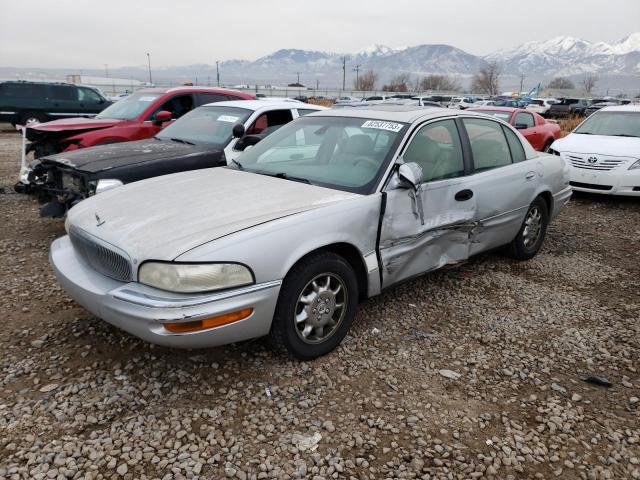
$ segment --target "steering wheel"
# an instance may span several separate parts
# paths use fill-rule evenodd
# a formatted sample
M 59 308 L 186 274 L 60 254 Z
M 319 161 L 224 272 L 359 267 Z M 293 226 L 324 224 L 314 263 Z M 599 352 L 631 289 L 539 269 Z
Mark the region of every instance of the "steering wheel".
M 379 165 L 378 162 L 368 157 L 363 156 L 359 156 L 354 160 L 353 165 L 355 166 L 362 162 L 368 163 L 369 165 L 375 169 L 378 169 Z

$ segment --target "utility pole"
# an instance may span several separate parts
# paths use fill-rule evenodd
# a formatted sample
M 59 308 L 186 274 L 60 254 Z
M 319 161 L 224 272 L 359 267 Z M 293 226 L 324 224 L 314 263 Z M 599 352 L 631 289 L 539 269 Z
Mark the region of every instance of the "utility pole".
M 519 93 L 521 96 L 523 89 L 523 83 L 525 76 L 525 74 L 523 73 L 521 73 L 520 85 L 520 89 Z
M 148 65 L 149 81 L 150 86 L 152 83 L 151 65 L 150 58 L 150 53 L 147 52 L 146 54 L 148 58 Z
M 316 91 L 319 90 L 319 79 L 316 79 Z
M 300 85 L 300 72 L 296 72 L 297 74 L 297 84 Z
M 105 63 L 104 65 L 105 69 L 106 78 L 109 78 L 108 64 Z
M 356 90 L 358 90 L 360 89 L 359 80 L 359 70 L 361 65 L 356 65 L 354 69 L 354 70 L 356 73 Z
M 219 65 L 219 61 L 216 61 L 216 69 L 217 85 L 219 88 L 220 84 L 220 80 Z
M 342 88 L 343 92 L 345 90 L 346 82 L 346 57 L 343 57 L 343 66 L 342 64 L 343 76 Z

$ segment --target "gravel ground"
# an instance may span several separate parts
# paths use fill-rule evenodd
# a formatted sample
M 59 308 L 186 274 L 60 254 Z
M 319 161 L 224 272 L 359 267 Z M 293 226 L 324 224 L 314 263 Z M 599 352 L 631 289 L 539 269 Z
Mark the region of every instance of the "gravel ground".
M 579 195 L 552 226 L 541 254 L 532 261 L 518 264 L 495 253 L 480 256 L 459 267 L 435 273 L 403 285 L 362 304 L 350 336 L 334 353 L 312 362 L 298 363 L 271 352 L 263 340 L 203 351 L 177 351 L 148 345 L 94 318 L 68 298 L 55 282 L 47 261 L 50 241 L 63 234 L 63 222 L 38 218 L 36 200 L 10 191 L 17 174 L 19 136 L 9 131 L 0 132 L 0 218 L 0 306 L 3 327 L 0 331 L 0 478 L 137 478 L 258 478 L 367 479 L 390 478 L 493 478 L 640 479 L 640 261 L 640 200 Z M 589 377 L 609 381 L 609 387 L 586 381 Z

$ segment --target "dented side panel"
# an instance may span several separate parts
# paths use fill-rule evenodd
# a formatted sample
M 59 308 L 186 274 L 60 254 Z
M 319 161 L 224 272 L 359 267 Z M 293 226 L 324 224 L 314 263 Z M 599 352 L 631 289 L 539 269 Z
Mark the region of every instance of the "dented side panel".
M 379 248 L 382 262 L 383 288 L 421 273 L 466 260 L 469 255 L 470 237 L 476 229 L 476 201 L 474 197 L 464 201 L 455 201 L 455 194 L 465 188 L 465 178 L 424 184 L 417 198 L 421 201 L 424 214 L 424 224 L 416 205 L 413 192 L 407 189 L 395 189 L 387 192 L 387 204 L 382 222 Z

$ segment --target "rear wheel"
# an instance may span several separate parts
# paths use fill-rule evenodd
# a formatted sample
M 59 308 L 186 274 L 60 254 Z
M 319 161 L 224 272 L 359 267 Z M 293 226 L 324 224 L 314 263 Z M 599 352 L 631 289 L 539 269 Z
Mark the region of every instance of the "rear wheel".
M 528 260 L 535 256 L 540 249 L 543 243 L 549 221 L 549 213 L 547 205 L 543 198 L 537 197 L 531 205 L 528 210 L 520 230 L 508 247 L 508 252 L 510 256 L 518 260 Z
M 308 360 L 324 355 L 338 346 L 347 333 L 356 314 L 358 291 L 356 275 L 348 262 L 338 255 L 328 252 L 320 252 L 304 259 L 294 267 L 285 277 L 280 293 L 270 335 L 272 342 L 276 348 L 287 351 L 293 357 L 303 360 Z
M 39 123 L 45 122 L 47 119 L 46 115 L 36 112 L 28 112 L 30 111 L 22 113 L 20 117 L 20 124 L 24 126 L 29 126 L 30 124 Z

